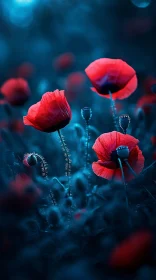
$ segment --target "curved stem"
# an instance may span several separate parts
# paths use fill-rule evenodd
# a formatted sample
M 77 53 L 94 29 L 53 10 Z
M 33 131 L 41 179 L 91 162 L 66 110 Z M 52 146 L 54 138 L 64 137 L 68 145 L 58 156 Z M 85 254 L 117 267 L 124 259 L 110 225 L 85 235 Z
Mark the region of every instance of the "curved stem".
M 125 181 L 125 176 L 124 175 L 122 163 L 119 157 L 118 160 L 120 167 L 122 175 L 122 178 L 125 189 L 125 194 L 126 200 L 127 208 L 129 211 L 129 206 L 127 194 L 127 185 Z
M 33 154 L 41 161 L 42 176 L 46 179 L 48 179 L 48 174 L 47 170 L 48 166 L 44 158 L 40 155 L 36 153 Z
M 115 102 L 113 99 L 111 91 L 109 89 L 109 93 L 111 104 L 112 113 L 114 124 L 116 131 L 118 131 L 117 118 L 117 113 L 116 109 Z
M 125 160 L 126 165 L 128 166 L 132 174 L 136 177 L 137 177 L 137 175 L 128 162 L 128 160 Z M 143 185 L 143 187 L 147 193 L 151 196 L 151 197 L 156 203 L 156 199 L 147 188 Z
M 153 163 L 143 170 L 142 174 L 143 174 L 156 164 L 156 161 L 153 162 Z
M 70 183 L 71 167 L 71 163 L 69 151 L 66 145 L 63 135 L 62 135 L 60 130 L 58 130 L 58 134 L 61 142 L 63 153 L 64 151 L 65 161 L 68 163 L 65 165 L 66 175 L 68 179 L 68 195 L 71 196 L 71 187 Z
M 131 172 L 134 176 L 135 177 L 137 177 L 137 175 L 128 162 L 128 160 L 125 160 L 126 165 L 127 165 Z
M 56 180 L 60 185 L 63 189 L 65 192 L 65 187 L 64 186 L 57 177 L 53 177 L 52 179 L 53 181 Z

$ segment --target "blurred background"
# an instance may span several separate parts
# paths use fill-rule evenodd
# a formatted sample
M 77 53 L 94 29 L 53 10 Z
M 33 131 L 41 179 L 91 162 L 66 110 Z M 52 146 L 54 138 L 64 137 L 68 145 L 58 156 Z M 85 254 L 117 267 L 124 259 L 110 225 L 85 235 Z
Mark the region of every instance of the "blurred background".
M 106 264 L 112 249 L 133 232 L 147 227 L 150 233 L 148 237 L 151 243 L 151 234 L 155 233 L 156 174 L 153 168 L 148 170 L 144 177 L 140 177 L 130 183 L 128 187 L 128 194 L 133 227 L 128 226 L 127 212 L 125 210 L 123 186 L 96 176 L 92 171 L 91 163 L 98 158 L 92 150 L 92 145 L 100 134 L 114 130 L 110 106 L 110 101 L 99 96 L 90 90 L 91 85 L 84 70 L 91 62 L 102 57 L 122 59 L 135 69 L 138 77 L 138 89 L 127 99 L 116 101 L 117 115 L 129 114 L 131 122 L 127 132 L 140 140 L 140 147 L 145 158 L 145 167 L 149 166 L 156 158 L 156 42 L 155 38 L 156 30 L 156 0 L 0 0 L 0 149 L 1 153 L 0 176 L 0 210 L 2 214 L 0 220 L 0 266 L 2 270 L 2 279 L 17 280 L 54 279 L 58 280 L 103 279 L 113 280 L 117 279 L 154 280 L 156 273 L 155 264 L 156 256 L 154 251 L 152 262 L 150 256 L 147 262 L 142 261 L 141 266 L 131 273 L 123 270 L 120 275 Z M 68 201 L 65 192 L 61 184 L 66 184 L 64 154 L 61 148 L 57 133 L 48 134 L 38 131 L 31 127 L 24 126 L 23 119 L 31 105 L 39 101 L 44 93 L 57 89 L 65 89 L 67 99 L 72 109 L 72 121 L 62 130 L 72 158 L 72 167 L 71 176 L 74 202 Z M 27 82 L 31 93 L 26 103 L 19 106 L 7 103 L 2 93 L 4 83 L 13 78 L 22 78 Z M 89 155 L 89 163 L 88 170 L 84 169 L 85 159 L 86 139 L 85 122 L 81 114 L 81 109 L 86 106 L 92 110 L 92 117 L 90 122 Z M 42 170 L 39 162 L 34 166 L 28 166 L 23 161 L 25 153 L 36 153 L 45 159 L 48 170 L 49 181 L 45 181 L 42 175 Z M 147 254 L 148 248 L 142 244 L 130 264 L 135 266 L 139 257 Z M 126 251 L 128 261 L 131 254 L 131 243 Z M 85 190 L 89 179 L 90 188 L 89 193 Z M 49 191 L 55 196 L 49 199 Z M 146 243 L 146 234 L 141 234 Z M 137 238 L 133 245 L 139 244 Z M 155 239 L 152 245 L 155 250 Z M 68 210 L 73 206 L 72 213 Z M 73 223 L 68 224 L 70 218 Z M 53 180 L 56 176 L 59 180 Z

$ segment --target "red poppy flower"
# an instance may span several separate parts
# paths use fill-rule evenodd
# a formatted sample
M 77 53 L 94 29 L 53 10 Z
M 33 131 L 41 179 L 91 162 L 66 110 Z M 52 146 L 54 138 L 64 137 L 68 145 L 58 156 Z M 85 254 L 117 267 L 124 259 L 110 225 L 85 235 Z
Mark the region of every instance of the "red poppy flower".
M 96 92 L 101 96 L 102 96 L 106 98 L 110 98 L 109 95 L 109 91 L 111 91 L 113 99 L 122 99 L 126 98 L 132 94 L 135 90 L 137 86 L 137 79 L 135 70 L 125 62 L 119 59 L 117 59 L 101 58 L 101 59 L 96 60 L 89 65 L 85 70 L 85 71 L 93 86 L 95 86 L 91 89 Z
M 48 92 L 43 95 L 41 101 L 33 105 L 29 108 L 27 116 L 23 118 L 25 126 L 26 125 L 28 125 L 33 127 L 38 130 L 45 132 L 53 132 L 58 130 L 64 127 L 70 122 L 71 118 L 71 110 L 69 105 L 64 94 L 64 90 L 59 91 L 58 89 L 53 92 Z
M 65 53 L 63 54 L 62 54 L 55 59 L 54 63 L 54 67 L 58 70 L 63 70 L 68 68 L 72 66 L 75 60 L 75 58 L 73 54 L 71 53 Z
M 105 133 L 98 137 L 93 146 L 93 149 L 96 153 L 99 160 L 98 161 L 93 163 L 92 167 L 93 170 L 96 175 L 104 178 L 109 180 L 113 179 L 117 180 L 121 180 L 122 176 L 120 167 L 118 161 L 119 156 L 117 150 L 118 152 L 118 148 L 122 147 L 126 148 L 128 152 L 127 159 L 128 162 L 136 173 L 139 174 L 142 170 L 144 166 L 144 158 L 141 151 L 137 145 L 139 142 L 139 140 L 130 135 L 126 135 L 116 131 L 114 131 L 109 133 Z M 125 177 L 128 181 L 134 178 L 134 177 L 129 170 L 124 160 L 120 160 L 122 161 L 123 169 Z
M 150 250 L 152 245 L 153 240 L 153 236 L 151 232 L 149 231 L 139 231 L 141 232 L 134 233 L 115 248 L 112 252 L 110 256 L 109 264 L 112 268 L 119 269 L 124 269 L 128 270 L 135 269 L 146 261 L 150 254 Z
M 25 103 L 28 99 L 30 95 L 30 90 L 27 81 L 21 78 L 16 78 L 18 79 L 10 79 L 8 80 L 3 84 L 1 88 L 1 92 L 5 97 L 6 99 L 11 105 L 18 106 L 25 104 Z

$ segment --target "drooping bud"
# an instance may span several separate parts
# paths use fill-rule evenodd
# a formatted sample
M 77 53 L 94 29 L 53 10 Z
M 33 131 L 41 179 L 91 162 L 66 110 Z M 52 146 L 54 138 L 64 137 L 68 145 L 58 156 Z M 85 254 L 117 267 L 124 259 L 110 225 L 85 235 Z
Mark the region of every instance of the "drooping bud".
M 116 151 L 119 158 L 123 160 L 128 159 L 129 153 L 129 148 L 126 146 L 120 146 L 116 148 Z
M 121 115 L 119 118 L 119 125 L 121 129 L 122 129 L 125 134 L 126 134 L 126 132 L 128 128 L 130 123 L 130 119 L 129 115 Z
M 27 166 L 33 166 L 37 164 L 37 158 L 35 154 L 33 153 L 29 154 L 26 154 L 24 155 L 23 164 Z
M 83 119 L 87 122 L 89 122 L 91 120 L 92 116 L 92 112 L 91 108 L 87 107 L 83 107 L 85 108 L 81 109 L 81 115 Z

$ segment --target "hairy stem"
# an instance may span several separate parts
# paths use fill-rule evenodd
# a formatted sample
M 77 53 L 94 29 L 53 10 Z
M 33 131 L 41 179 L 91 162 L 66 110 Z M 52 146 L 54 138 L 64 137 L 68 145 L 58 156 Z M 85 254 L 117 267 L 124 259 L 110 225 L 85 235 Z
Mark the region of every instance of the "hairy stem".
M 119 157 L 118 160 L 120 167 L 122 175 L 123 184 L 125 189 L 125 193 L 126 203 L 128 211 L 129 211 L 129 205 L 127 193 L 127 185 L 125 181 L 125 176 L 124 175 L 122 163 Z
M 62 149 L 64 153 L 66 163 L 65 166 L 66 175 L 68 179 L 68 195 L 71 196 L 71 186 L 70 182 L 71 176 L 71 163 L 69 151 L 67 147 L 63 136 L 60 130 L 58 130 L 58 134 L 61 142 Z
M 113 119 L 114 124 L 116 131 L 120 130 L 118 129 L 117 120 L 117 113 L 116 109 L 115 102 L 113 99 L 111 91 L 109 89 L 109 94 L 111 103 L 111 107 Z
M 89 141 L 90 137 L 89 130 L 89 125 L 87 121 L 86 122 L 86 137 L 85 150 L 86 148 L 85 153 L 85 167 L 88 171 L 87 179 L 88 181 L 87 192 L 90 188 L 90 177 L 89 162 Z

